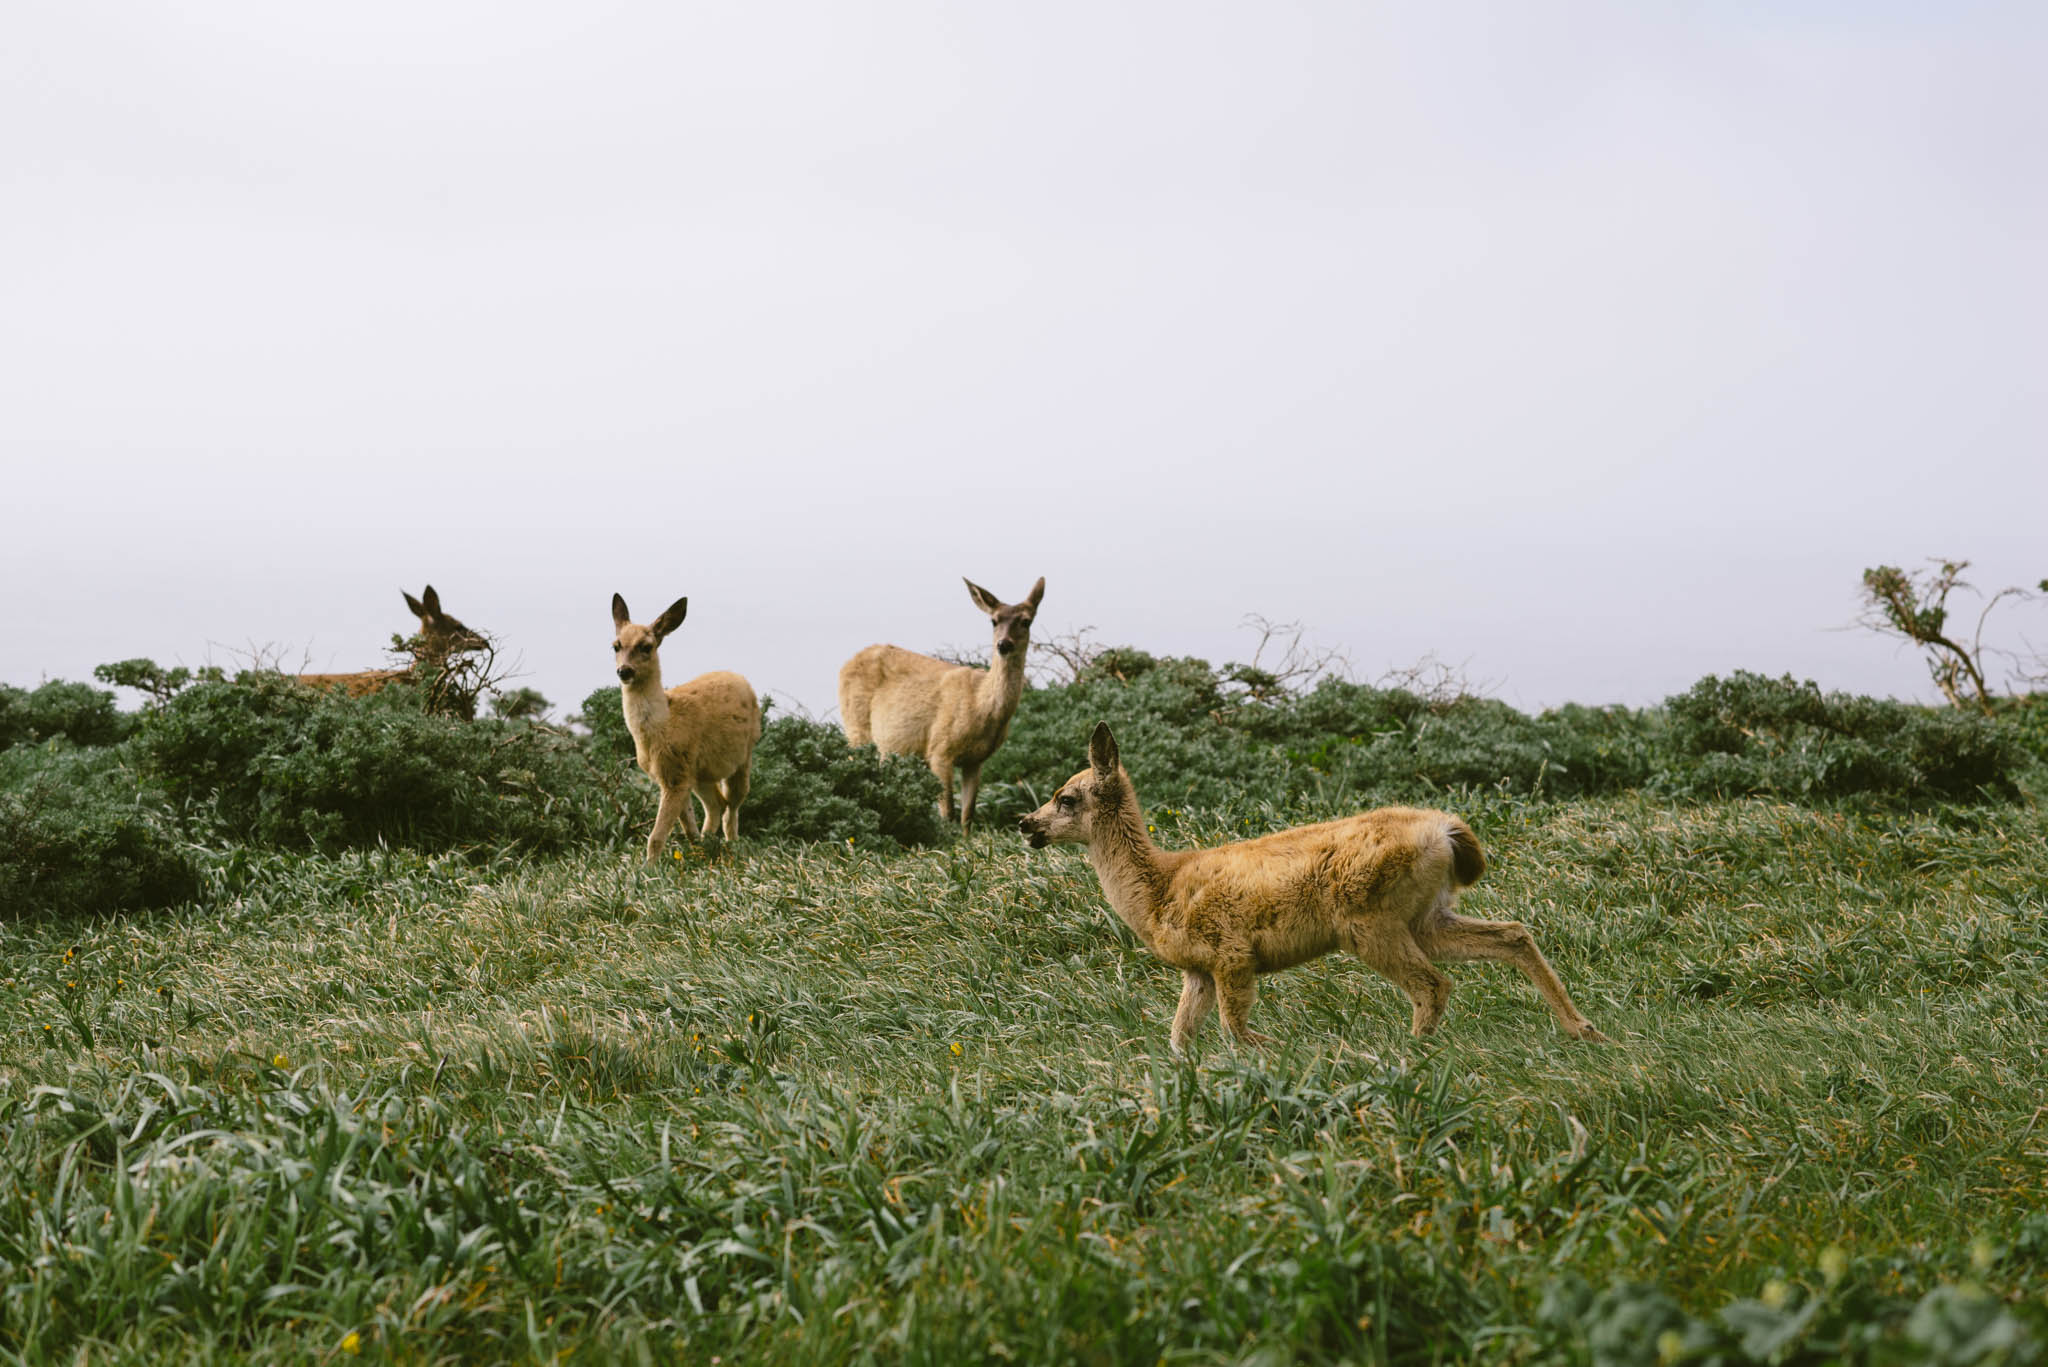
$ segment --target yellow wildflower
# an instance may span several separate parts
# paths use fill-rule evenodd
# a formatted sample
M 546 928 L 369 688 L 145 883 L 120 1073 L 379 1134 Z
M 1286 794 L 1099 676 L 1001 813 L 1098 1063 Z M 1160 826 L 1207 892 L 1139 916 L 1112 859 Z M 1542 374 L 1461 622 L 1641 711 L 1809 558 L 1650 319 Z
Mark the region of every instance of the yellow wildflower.
M 352 1355 L 358 1355 L 361 1350 L 361 1342 L 359 1334 L 352 1330 L 342 1339 L 340 1346 L 343 1352 Z

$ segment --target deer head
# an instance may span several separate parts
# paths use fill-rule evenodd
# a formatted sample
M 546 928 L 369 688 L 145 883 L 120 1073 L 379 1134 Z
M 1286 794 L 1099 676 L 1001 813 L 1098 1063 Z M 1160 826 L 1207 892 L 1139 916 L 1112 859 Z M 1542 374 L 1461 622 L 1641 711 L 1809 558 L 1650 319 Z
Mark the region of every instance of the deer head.
M 644 626 L 631 621 L 629 610 L 622 596 L 615 593 L 612 600 L 612 613 L 615 629 L 614 649 L 616 673 L 622 684 L 629 685 L 651 669 L 659 669 L 656 654 L 663 640 L 681 624 L 687 613 L 687 597 L 679 598 L 651 623 Z
M 1020 819 L 1019 829 L 1034 849 L 1057 843 L 1090 843 L 1098 817 L 1123 808 L 1130 791 L 1129 780 L 1120 767 L 1118 745 L 1106 722 L 1098 722 L 1089 741 L 1089 768 L 1079 772 L 1062 785 L 1045 805 Z
M 436 590 L 428 584 L 419 599 L 402 590 L 407 607 L 419 620 L 417 657 L 424 660 L 445 661 L 450 654 L 485 649 L 488 644 L 483 636 L 442 611 Z
M 1023 602 L 1018 604 L 1004 604 L 988 591 L 969 580 L 963 580 L 977 608 L 989 615 L 994 632 L 994 647 L 998 657 L 1007 658 L 1014 653 L 1020 656 L 1028 649 L 1030 628 L 1044 591 L 1046 581 L 1041 577 Z

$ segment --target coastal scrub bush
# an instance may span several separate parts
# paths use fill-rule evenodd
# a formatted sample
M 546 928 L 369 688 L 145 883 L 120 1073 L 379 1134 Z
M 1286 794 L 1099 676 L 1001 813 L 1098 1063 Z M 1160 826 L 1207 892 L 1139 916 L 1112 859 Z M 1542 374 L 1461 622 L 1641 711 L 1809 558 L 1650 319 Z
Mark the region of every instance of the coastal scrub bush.
M 1108 720 L 1117 732 L 1127 763 L 1148 803 L 1226 809 L 1257 801 L 1280 804 L 1354 805 L 1426 799 L 1440 789 L 1475 786 L 1564 797 L 1623 791 L 1649 779 L 1660 718 L 1624 708 L 1569 707 L 1531 717 L 1495 700 L 1467 697 L 1437 702 L 1402 689 L 1382 689 L 1327 677 L 1305 692 L 1257 697 L 1226 689 L 1227 681 L 1201 659 L 1163 659 L 1120 649 L 1098 654 L 1070 683 L 1026 691 L 1006 745 L 991 762 L 984 804 L 993 814 L 1008 815 L 1035 806 L 1082 765 L 1086 738 L 1095 721 Z
M 429 848 L 482 845 L 545 851 L 619 831 L 632 804 L 619 775 L 592 760 L 578 740 L 547 727 L 502 720 L 467 721 L 427 711 L 420 690 L 400 685 L 357 699 L 303 687 L 280 675 L 253 671 L 232 682 L 205 682 L 187 688 L 148 716 L 135 742 L 142 767 L 175 802 L 205 809 L 221 827 L 264 844 L 319 848 L 387 842 Z
M 1304 692 L 1252 695 L 1199 659 L 1164 659 L 1122 648 L 1096 654 L 1069 683 L 1026 690 L 1006 744 L 990 763 L 982 806 L 998 819 L 1035 806 L 1082 765 L 1087 733 L 1099 719 L 1115 727 L 1134 777 L 1149 804 L 1236 810 L 1253 802 L 1312 811 L 1397 802 L 1435 802 L 1441 791 L 1476 788 L 1571 799 L 1645 788 L 1693 798 L 1762 793 L 1816 801 L 1858 796 L 1909 802 L 2014 798 L 2027 765 L 2042 769 L 2045 726 L 2020 700 L 2000 709 L 2000 717 L 1820 691 L 1816 685 L 1743 673 L 1705 680 L 1656 709 L 1567 705 L 1531 716 L 1493 698 L 1433 698 L 1326 677 Z
M 133 728 L 134 718 L 117 710 L 113 693 L 81 683 L 52 679 L 31 690 L 0 684 L 0 749 L 24 743 L 34 743 L 61 736 L 80 746 L 101 746 L 113 744 L 125 738 Z
M 872 745 L 851 749 L 839 727 L 793 716 L 768 720 L 755 752 L 751 791 L 742 813 L 742 832 L 765 838 L 854 841 L 867 845 L 884 839 L 903 846 L 935 844 L 940 835 L 937 781 L 921 758 L 900 755 L 884 756 Z
M 1238 722 L 1252 735 L 1268 737 L 1287 747 L 1289 757 L 1358 791 L 1475 786 L 1567 797 L 1616 792 L 1640 785 L 1652 772 L 1655 723 L 1648 715 L 1628 708 L 1568 706 L 1531 717 L 1497 700 L 1469 696 L 1434 702 L 1402 689 L 1381 689 L 1327 677 L 1309 692 L 1263 707 L 1241 709 Z
M 0 754 L 0 916 L 100 914 L 176 904 L 197 897 L 200 887 L 199 865 L 158 800 L 146 790 L 118 747 L 77 748 L 55 741 L 41 746 L 19 746 Z
M 1914 800 L 1965 800 L 2017 797 L 2015 776 L 2024 759 L 2015 729 L 1995 718 L 1955 708 L 1932 708 L 1820 690 L 1817 684 L 1738 671 L 1725 679 L 1711 675 L 1668 702 L 1670 747 L 1657 776 L 1658 787 L 1689 795 L 1714 797 L 1755 793 L 1822 799 L 1863 794 Z

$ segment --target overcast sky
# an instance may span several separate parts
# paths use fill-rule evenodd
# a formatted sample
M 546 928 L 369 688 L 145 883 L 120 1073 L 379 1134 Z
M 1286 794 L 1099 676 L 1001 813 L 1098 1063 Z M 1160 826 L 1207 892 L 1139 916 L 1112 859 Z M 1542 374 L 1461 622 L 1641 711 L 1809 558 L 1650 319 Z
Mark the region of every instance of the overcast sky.
M 1962 555 L 1987 587 L 2048 576 L 2048 7 L 2037 4 L 998 4 L 132 3 L 22 0 L 0 22 L 0 680 L 27 685 L 133 655 L 198 665 L 258 648 L 318 670 L 371 667 L 427 582 L 456 616 L 497 634 L 559 708 L 610 682 L 609 595 L 622 591 L 643 621 L 685 593 L 692 611 L 663 654 L 669 683 L 718 667 L 823 714 L 841 661 L 866 643 L 985 648 L 963 574 L 1012 600 L 1045 575 L 1039 636 L 1092 626 L 1098 639 L 1226 660 L 1249 654 L 1245 613 L 1300 620 L 1368 677 L 1434 652 L 1517 705 L 1657 700 L 1707 673 L 1747 667 L 1862 691 L 1932 696 L 1917 658 L 1851 624 L 1863 567 Z M 2005 621 L 2048 646 L 2048 604 Z

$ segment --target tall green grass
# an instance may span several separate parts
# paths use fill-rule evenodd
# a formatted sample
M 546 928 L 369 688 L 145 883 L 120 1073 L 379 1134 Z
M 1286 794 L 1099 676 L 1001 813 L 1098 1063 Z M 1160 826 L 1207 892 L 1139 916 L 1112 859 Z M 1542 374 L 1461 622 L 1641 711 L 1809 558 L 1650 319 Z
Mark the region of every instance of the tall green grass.
M 749 841 L 643 872 L 619 849 L 511 859 L 384 849 L 324 854 L 237 848 L 207 860 L 201 899 L 155 914 L 0 925 L 0 1360 L 553 1360 L 814 1362 L 2033 1361 L 2048 1330 L 2048 1102 L 2041 985 L 2048 973 L 2048 817 L 2022 804 L 1895 810 L 1803 807 L 1754 797 L 1701 806 L 1641 795 L 1550 802 L 1492 787 L 1445 798 L 1474 821 L 1491 861 L 1466 910 L 1527 920 L 1612 1049 L 1565 1041 L 1522 980 L 1488 965 L 1461 968 L 1442 1034 L 1413 1042 L 1400 994 L 1357 963 L 1333 957 L 1266 980 L 1258 1015 L 1280 1049 L 1237 1053 L 1211 1029 L 1190 1063 L 1165 1048 L 1178 981 L 1120 928 L 1082 858 L 989 830 L 940 848 Z M 1162 840 L 1177 843 L 1294 820 L 1297 811 L 1156 805 Z

